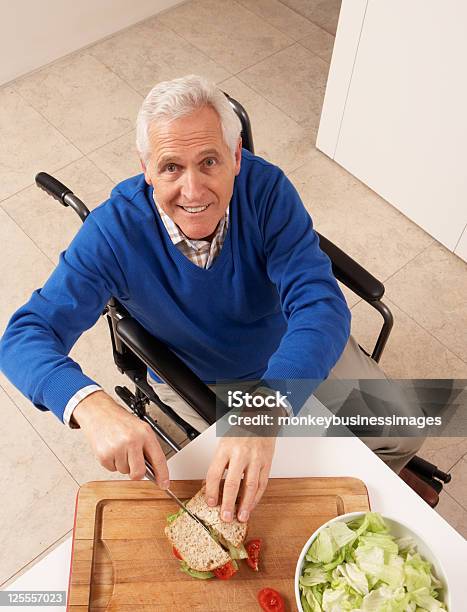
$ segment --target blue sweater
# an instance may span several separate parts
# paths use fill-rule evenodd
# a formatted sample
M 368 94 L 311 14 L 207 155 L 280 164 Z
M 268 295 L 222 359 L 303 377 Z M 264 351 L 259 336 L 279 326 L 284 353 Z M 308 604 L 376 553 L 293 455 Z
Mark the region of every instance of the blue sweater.
M 68 355 L 79 336 L 94 324 L 111 296 L 115 296 L 147 330 L 164 342 L 204 381 L 310 379 L 317 381 L 307 388 L 309 392 L 326 377 L 342 353 L 349 335 L 350 313 L 332 272 L 329 259 L 320 249 L 310 218 L 293 186 L 280 169 L 244 150 L 230 205 L 230 222 L 224 245 L 211 268 L 203 269 L 190 262 L 172 243 L 154 205 L 151 188 L 141 175 L 125 180 L 114 188 L 109 199 L 90 214 L 43 288 L 35 291 L 29 301 L 13 315 L 0 342 L 0 367 L 13 384 L 40 409 L 49 409 L 61 419 L 68 400 L 80 389 L 94 383 Z

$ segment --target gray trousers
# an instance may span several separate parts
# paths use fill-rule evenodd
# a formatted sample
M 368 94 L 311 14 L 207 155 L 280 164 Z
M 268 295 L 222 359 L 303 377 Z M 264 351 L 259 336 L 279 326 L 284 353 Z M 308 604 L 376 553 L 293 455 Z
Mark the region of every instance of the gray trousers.
M 314 392 L 315 397 L 335 414 L 340 414 L 349 408 L 349 398 L 355 390 L 355 381 L 360 381 L 361 391 L 365 392 L 365 386 L 378 379 L 378 393 L 384 397 L 385 405 L 391 407 L 391 413 L 404 414 L 404 398 L 400 395 L 396 385 L 391 384 L 380 367 L 360 349 L 355 339 L 351 336 L 343 353 L 325 381 Z M 425 438 L 421 437 L 368 437 L 362 432 L 351 430 L 394 471 L 398 474 L 404 466 L 417 452 L 423 443 Z M 151 383 L 162 401 L 169 405 L 186 421 L 196 429 L 201 432 L 208 428 L 208 424 L 167 385 L 157 383 L 149 377 Z M 375 414 L 376 409 L 367 401 L 363 407 L 359 406 L 358 411 L 363 411 L 370 415 Z M 215 391 L 215 386 L 210 387 Z
M 378 364 L 361 350 L 351 335 L 343 353 L 326 380 L 316 389 L 314 396 L 335 414 L 351 414 L 356 408 L 359 413 L 380 416 L 385 413 L 401 416 L 422 416 L 423 412 L 412 403 L 409 410 L 405 397 L 397 386 L 388 379 Z M 419 431 L 413 431 L 411 436 L 395 437 L 380 436 L 376 437 L 365 436 L 364 431 L 351 430 L 397 474 L 417 452 L 426 439 L 418 435 Z M 352 396 L 359 396 L 352 402 Z

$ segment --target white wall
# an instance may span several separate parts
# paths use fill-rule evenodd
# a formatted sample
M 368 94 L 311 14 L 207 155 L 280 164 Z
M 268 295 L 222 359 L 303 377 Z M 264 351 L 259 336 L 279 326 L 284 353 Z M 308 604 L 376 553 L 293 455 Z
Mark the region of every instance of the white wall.
M 0 84 L 6 83 L 22 75 L 124 28 L 175 5 L 180 4 L 182 0 L 0 0 Z
M 383 197 L 448 248 L 462 256 L 463 249 L 456 249 L 467 222 L 467 179 L 465 150 L 467 142 L 467 91 L 466 68 L 467 46 L 467 3 L 463 0 L 448 0 L 442 3 L 435 0 L 365 0 L 366 6 L 352 12 L 355 0 L 343 0 L 343 4 L 317 143 L 318 147 Z

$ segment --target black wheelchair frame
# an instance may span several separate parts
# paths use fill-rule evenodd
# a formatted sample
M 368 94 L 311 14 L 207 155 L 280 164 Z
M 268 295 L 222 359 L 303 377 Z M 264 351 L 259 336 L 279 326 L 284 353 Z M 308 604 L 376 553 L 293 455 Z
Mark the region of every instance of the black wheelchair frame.
M 175 451 L 180 450 L 180 445 L 146 412 L 146 407 L 151 401 L 184 432 L 189 440 L 196 438 L 200 433 L 183 419 L 168 405 L 161 400 L 147 379 L 147 367 L 152 370 L 211 426 L 216 420 L 216 394 L 197 376 L 163 343 L 151 334 L 125 310 L 116 298 L 111 298 L 103 312 L 108 322 L 115 364 L 120 372 L 127 375 L 135 386 L 134 394 L 126 387 L 115 387 L 116 394 L 137 416 L 149 424 L 155 433 Z M 377 279 L 327 238 L 318 233 L 321 249 L 329 256 L 335 277 L 381 314 L 384 321 L 371 355 L 361 348 L 372 359 L 379 362 L 393 326 L 393 317 L 389 308 L 382 300 L 385 290 L 383 283 Z M 36 184 L 64 206 L 72 208 L 84 222 L 89 213 L 88 208 L 71 190 L 49 174 L 41 172 L 35 176 Z M 250 121 L 247 112 L 241 104 L 226 93 L 228 99 L 242 124 L 242 146 L 254 154 L 254 147 Z M 430 464 L 423 468 L 432 473 L 431 467 L 440 474 L 450 478 Z M 415 465 L 417 457 L 410 461 Z

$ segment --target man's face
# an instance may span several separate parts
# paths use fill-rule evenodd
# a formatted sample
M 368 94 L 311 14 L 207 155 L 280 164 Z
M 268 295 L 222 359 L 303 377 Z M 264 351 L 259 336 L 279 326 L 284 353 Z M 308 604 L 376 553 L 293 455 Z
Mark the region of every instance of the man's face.
M 170 122 L 155 122 L 150 126 L 149 135 L 151 154 L 147 166 L 143 166 L 146 182 L 153 185 L 155 199 L 164 211 L 179 227 L 186 236 L 193 239 L 210 238 L 228 207 L 232 195 L 235 176 L 239 173 L 241 157 L 241 140 L 239 140 L 234 159 L 230 150 L 224 141 L 219 116 L 213 108 L 206 106 L 188 115 Z

